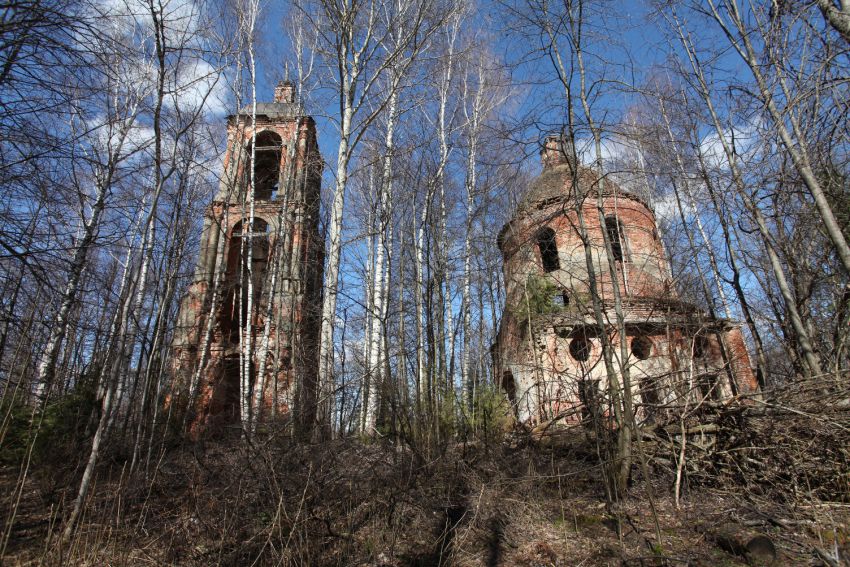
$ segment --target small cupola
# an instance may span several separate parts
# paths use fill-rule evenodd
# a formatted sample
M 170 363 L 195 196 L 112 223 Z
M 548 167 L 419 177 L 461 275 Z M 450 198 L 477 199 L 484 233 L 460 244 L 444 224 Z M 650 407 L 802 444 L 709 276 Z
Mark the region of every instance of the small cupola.
M 293 83 L 288 80 L 279 82 L 274 91 L 274 103 L 295 103 L 295 87 Z
M 541 159 L 544 170 L 552 169 L 558 166 L 566 164 L 575 165 L 575 153 L 572 143 L 562 134 L 550 134 L 544 139 L 543 146 L 541 150 Z

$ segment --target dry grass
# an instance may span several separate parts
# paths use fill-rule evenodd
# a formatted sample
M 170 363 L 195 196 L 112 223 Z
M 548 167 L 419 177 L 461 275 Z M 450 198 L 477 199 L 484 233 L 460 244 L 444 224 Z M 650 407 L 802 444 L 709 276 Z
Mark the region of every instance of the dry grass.
M 60 550 L 55 541 L 74 481 L 72 476 L 63 484 L 52 475 L 36 473 L 27 480 L 3 565 L 210 565 L 401 566 L 405 565 L 510 566 L 615 565 L 735 565 L 760 564 L 745 547 L 758 535 L 766 536 L 777 552 L 776 565 L 838 565 L 847 560 L 850 533 L 845 430 L 840 404 L 832 415 L 822 409 L 816 418 L 805 415 L 808 410 L 765 412 L 765 404 L 724 408 L 705 418 L 726 430 L 709 446 L 689 447 L 681 508 L 675 509 L 672 497 L 674 446 L 664 442 L 660 428 L 652 435 L 660 441 L 651 445 L 653 478 L 643 479 L 635 468 L 629 499 L 614 505 L 607 504 L 594 447 L 581 435 L 554 437 L 542 442 L 456 444 L 428 456 L 407 444 L 345 440 L 312 446 L 272 437 L 250 446 L 237 438 L 171 449 L 151 478 L 124 479 L 122 461 L 106 462 L 71 547 Z M 11 494 L 17 470 L 2 470 L 3 493 Z M 648 500 L 654 498 L 662 540 L 658 542 Z M 788 408 L 788 401 L 774 399 L 773 404 Z

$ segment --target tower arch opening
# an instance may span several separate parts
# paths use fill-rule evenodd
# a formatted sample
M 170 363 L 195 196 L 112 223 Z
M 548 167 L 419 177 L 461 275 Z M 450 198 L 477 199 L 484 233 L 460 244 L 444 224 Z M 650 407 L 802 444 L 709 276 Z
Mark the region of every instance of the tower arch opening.
M 242 362 L 238 353 L 226 357 L 220 362 L 221 368 L 219 379 L 215 385 L 207 412 L 207 421 L 218 428 L 231 426 L 240 422 L 240 398 L 242 374 Z M 251 362 L 248 369 L 249 377 L 249 388 L 254 386 L 256 366 Z
M 557 246 L 555 236 L 555 232 L 551 227 L 546 227 L 537 232 L 537 243 L 539 250 L 544 271 L 548 273 L 556 270 L 560 268 L 560 264 Z
M 254 152 L 254 199 L 269 200 L 276 198 L 279 187 L 280 169 L 282 154 L 282 138 L 274 131 L 267 130 L 257 134 L 255 140 L 256 146 Z M 245 170 L 246 174 L 245 185 L 249 188 L 251 183 L 252 157 L 252 142 L 249 142 L 246 147 L 247 157 Z
M 248 223 L 238 222 L 233 228 L 228 248 L 225 293 L 219 319 L 223 337 L 236 345 L 239 341 L 239 332 L 247 323 L 249 315 L 249 288 L 248 283 L 250 279 L 253 299 L 252 320 L 259 311 L 259 304 L 262 296 L 265 274 L 269 259 L 269 224 L 262 219 L 256 217 L 249 230 L 244 229 Z M 248 264 L 248 246 L 250 246 L 251 265 Z
M 502 387 L 504 390 L 511 405 L 516 405 L 516 383 L 512 373 L 510 370 L 504 370 L 502 378 Z

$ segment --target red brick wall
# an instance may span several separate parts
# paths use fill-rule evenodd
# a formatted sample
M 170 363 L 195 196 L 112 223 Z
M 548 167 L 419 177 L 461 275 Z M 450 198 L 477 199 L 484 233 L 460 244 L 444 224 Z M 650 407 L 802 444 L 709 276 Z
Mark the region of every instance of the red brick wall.
M 506 288 L 506 306 L 494 351 L 497 376 L 512 368 L 525 377 L 514 376 L 518 390 L 531 391 L 530 384 L 545 397 L 535 404 L 533 420 L 539 418 L 539 413 L 554 415 L 565 411 L 567 420 L 580 419 L 576 409 L 579 377 L 589 372 L 604 384 L 605 374 L 600 362 L 590 372 L 574 360 L 568 350 L 569 338 L 557 337 L 552 326 L 558 316 L 540 317 L 532 321 L 533 331 L 528 331 L 528 320 L 514 315 L 524 312 L 526 282 L 530 276 L 542 278 L 562 288 L 570 297 L 572 313 L 562 319 L 567 329 L 581 320 L 593 326 L 585 249 L 580 236 L 580 214 L 589 240 L 598 289 L 604 303 L 605 316 L 614 325 L 612 276 L 604 244 L 604 217 L 615 215 L 622 224 L 624 261 L 615 261 L 617 283 L 626 306 L 626 323 L 629 343 L 637 335 L 650 337 L 653 342 L 652 356 L 646 361 L 629 360 L 646 375 L 670 381 L 681 380 L 681 372 L 690 372 L 689 356 L 694 333 L 701 332 L 705 353 L 693 367 L 695 374 L 707 379 L 716 374 L 718 385 L 714 390 L 719 396 L 731 393 L 725 361 L 715 329 L 721 329 L 729 365 L 733 371 L 738 392 L 756 392 L 757 386 L 739 327 L 710 319 L 696 307 L 678 306 L 679 311 L 669 314 L 664 306 L 677 299 L 653 211 L 638 197 L 624 193 L 609 183 L 601 200 L 602 219 L 599 212 L 597 195 L 590 191 L 578 210 L 574 198 L 570 196 L 571 182 L 567 171 L 553 186 L 551 169 L 541 179 L 549 184 L 533 184 L 517 214 L 500 234 L 499 244 L 503 254 Z M 560 266 L 555 271 L 545 272 L 537 240 L 538 232 L 546 226 L 554 231 Z M 596 178 L 584 170 L 579 178 L 595 187 Z M 635 374 L 633 386 L 639 401 L 641 381 Z M 601 348 L 596 337 L 592 357 L 600 357 Z M 615 349 L 619 340 L 610 332 Z M 535 337 L 533 346 L 529 340 L 530 333 Z M 563 183 L 560 195 L 556 184 Z

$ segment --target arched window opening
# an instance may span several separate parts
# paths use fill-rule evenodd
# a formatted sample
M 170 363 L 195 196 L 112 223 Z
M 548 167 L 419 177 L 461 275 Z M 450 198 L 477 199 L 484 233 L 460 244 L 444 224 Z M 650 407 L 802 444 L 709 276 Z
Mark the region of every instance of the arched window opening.
M 513 406 L 516 402 L 516 384 L 513 376 L 510 370 L 508 370 L 503 373 L 502 382 L 502 386 L 505 391 L 509 401 Z
M 245 232 L 243 229 L 243 222 L 239 221 L 234 227 L 232 233 L 232 237 L 256 236 L 258 235 L 263 237 L 267 236 L 269 226 L 267 222 L 261 218 L 255 218 L 251 226 L 252 230 Z
M 282 139 L 277 133 L 270 131 L 264 131 L 256 135 L 255 167 L 254 172 L 254 198 L 261 200 L 270 200 L 276 198 L 279 187 L 280 166 L 282 153 Z M 246 186 L 250 187 L 251 179 L 250 175 L 252 147 L 250 141 L 246 149 L 247 154 L 246 181 Z
M 625 242 L 625 236 L 622 223 L 617 217 L 612 215 L 605 218 L 605 227 L 608 239 L 610 243 L 614 260 L 620 262 L 624 261 Z
M 578 336 L 571 341 L 569 347 L 569 351 L 571 355 L 576 361 L 583 362 L 587 361 L 589 359 L 592 347 L 590 342 L 585 336 Z
M 221 308 L 220 323 L 223 337 L 236 345 L 239 341 L 240 329 L 245 327 L 249 315 L 248 311 L 249 303 L 248 283 L 250 278 L 253 301 L 251 317 L 253 321 L 260 312 L 260 304 L 267 265 L 269 260 L 269 226 L 264 220 L 256 218 L 250 230 L 244 230 L 242 221 L 234 226 L 229 244 L 224 301 Z M 251 266 L 248 265 L 248 247 L 250 247 Z
M 694 338 L 693 347 L 693 359 L 702 359 L 708 354 L 709 348 L 708 340 L 703 335 L 699 335 Z
M 643 336 L 633 337 L 631 344 L 631 353 L 639 360 L 646 360 L 651 356 L 653 343 L 650 338 Z
M 649 377 L 642 377 L 639 382 L 640 384 L 640 393 L 644 406 L 644 412 L 648 420 L 651 420 L 660 403 L 660 394 L 659 390 L 660 386 L 657 379 Z
M 560 268 L 557 246 L 555 238 L 555 231 L 548 227 L 539 231 L 537 238 L 537 242 L 541 257 L 543 268 L 545 272 L 551 272 Z

